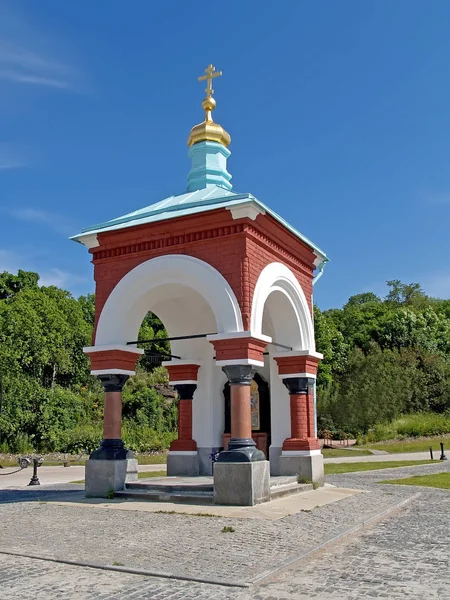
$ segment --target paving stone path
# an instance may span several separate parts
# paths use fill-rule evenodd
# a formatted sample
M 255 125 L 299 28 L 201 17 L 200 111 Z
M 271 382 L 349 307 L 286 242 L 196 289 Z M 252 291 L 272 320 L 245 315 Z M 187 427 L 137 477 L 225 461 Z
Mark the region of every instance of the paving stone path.
M 126 565 L 194 575 L 244 581 L 291 558 L 367 516 L 420 491 L 420 497 L 393 516 L 378 523 L 363 534 L 309 558 L 264 585 L 243 589 L 78 567 L 0 554 L 0 600 L 34 599 L 79 600 L 153 599 L 163 600 L 205 598 L 239 600 L 332 599 L 389 598 L 394 600 L 406 598 L 423 600 L 449 597 L 450 581 L 450 492 L 422 488 L 378 485 L 379 480 L 450 469 L 450 465 L 437 464 L 430 467 L 416 467 L 331 476 L 326 480 L 337 485 L 364 489 L 368 492 L 327 506 L 276 521 L 258 521 L 127 512 L 27 502 L 0 505 L 0 549 L 50 556 L 58 555 L 110 564 L 119 560 Z M 220 534 L 223 525 L 234 525 L 236 533 Z

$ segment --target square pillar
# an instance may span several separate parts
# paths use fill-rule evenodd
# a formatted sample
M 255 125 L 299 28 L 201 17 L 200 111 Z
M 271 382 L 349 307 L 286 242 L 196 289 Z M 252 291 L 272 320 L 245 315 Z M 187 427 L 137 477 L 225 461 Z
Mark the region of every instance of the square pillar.
M 178 409 L 178 438 L 171 443 L 167 463 L 167 476 L 199 476 L 199 459 L 197 449 L 197 444 L 192 435 L 193 424 L 192 419 L 193 410 L 192 407 L 194 395 L 197 385 L 198 370 L 200 365 L 191 361 L 172 361 L 164 363 L 168 370 L 169 374 L 169 381 L 174 387 L 178 393 L 179 398 Z
M 108 497 L 110 493 L 124 489 L 126 483 L 132 481 L 138 481 L 138 464 L 132 452 L 126 449 L 121 436 L 122 408 L 122 389 L 128 378 L 128 375 L 118 374 L 105 374 L 98 376 L 104 388 L 104 408 L 103 439 L 99 449 L 92 452 L 85 466 L 85 491 L 87 497 Z
M 227 450 L 220 452 L 214 467 L 214 499 L 216 504 L 248 506 L 268 501 L 270 497 L 270 483 L 269 464 L 263 452 L 257 449 L 252 437 L 251 422 L 251 405 L 250 388 L 255 366 L 263 366 L 263 349 L 272 340 L 266 336 L 254 337 L 248 331 L 237 334 L 226 334 L 210 336 L 210 340 L 213 344 L 216 351 L 216 363 L 221 366 L 230 383 L 231 421 L 231 437 Z
M 284 440 L 281 455 L 279 459 L 279 475 L 297 475 L 301 478 L 323 485 L 324 479 L 323 457 L 321 453 L 319 441 L 316 436 L 316 419 L 314 401 L 314 388 L 318 363 L 321 357 L 318 353 L 312 353 L 305 351 L 294 351 L 283 353 L 277 353 L 274 358 L 278 365 L 279 375 L 289 392 L 290 412 L 290 423 L 291 427 L 290 436 Z

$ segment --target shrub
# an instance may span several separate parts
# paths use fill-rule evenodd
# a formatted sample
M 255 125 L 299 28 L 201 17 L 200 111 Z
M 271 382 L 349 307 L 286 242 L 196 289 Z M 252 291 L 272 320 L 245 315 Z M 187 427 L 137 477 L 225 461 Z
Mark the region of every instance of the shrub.
M 398 419 L 391 425 L 397 429 L 397 437 L 413 437 L 441 435 L 450 433 L 450 414 L 422 413 L 418 413 L 404 416 Z
M 61 443 L 59 448 L 63 453 L 76 454 L 84 453 L 89 454 L 100 446 L 103 436 L 101 423 L 91 424 L 79 425 L 72 429 L 65 431 L 61 439 Z
M 171 441 L 177 437 L 176 432 L 158 432 L 146 425 L 140 424 L 130 421 L 124 421 L 122 432 L 123 439 L 127 448 L 133 451 L 137 452 L 160 451 L 168 448 Z

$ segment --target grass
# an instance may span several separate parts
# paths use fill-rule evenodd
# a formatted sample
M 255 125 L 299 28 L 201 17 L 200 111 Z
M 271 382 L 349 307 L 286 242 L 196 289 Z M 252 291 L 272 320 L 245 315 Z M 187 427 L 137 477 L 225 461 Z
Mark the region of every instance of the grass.
M 371 455 L 371 452 L 367 449 L 356 450 L 340 449 L 334 449 L 322 448 L 322 453 L 325 458 L 343 457 L 352 456 L 362 456 Z
M 159 454 L 143 455 L 138 455 L 137 458 L 139 465 L 162 464 L 167 464 L 167 453 L 157 453 Z
M 378 483 L 401 485 L 408 485 L 448 489 L 450 490 L 450 472 L 444 472 L 435 474 L 414 476 L 406 478 L 391 480 L 381 481 Z
M 156 454 L 142 455 L 136 455 L 139 465 L 167 464 L 167 453 L 154 453 Z M 5 468 L 10 467 L 18 467 L 18 462 L 16 458 L 9 458 L 0 458 L 0 465 Z M 84 466 L 89 456 L 86 456 L 81 459 L 77 459 L 69 457 L 68 460 L 71 466 Z M 65 461 L 50 459 L 46 460 L 44 454 L 44 461 L 42 466 L 57 466 L 62 467 Z M 37 453 L 21 453 L 21 456 L 24 456 Z
M 433 451 L 435 458 L 438 451 L 440 455 L 440 442 L 444 442 L 444 449 L 447 444 L 450 448 L 450 439 L 440 436 L 436 437 L 431 437 L 427 439 L 415 440 L 391 440 L 384 442 L 373 443 L 361 448 L 367 448 L 381 450 L 391 453 L 424 452 L 429 451 L 430 445 L 433 449 Z
M 359 443 L 367 445 L 385 440 L 405 440 L 405 438 L 429 438 L 450 435 L 450 414 L 439 414 L 431 412 L 425 413 L 421 413 L 405 414 L 389 423 L 380 423 L 374 426 L 362 439 Z
M 222 518 L 218 515 L 216 515 L 209 513 L 184 513 L 173 510 L 167 511 L 163 510 L 159 510 L 154 512 L 156 513 L 154 514 L 168 514 L 172 515 L 177 514 L 185 516 L 207 517 L 212 518 Z
M 231 533 L 235 532 L 235 529 L 233 527 L 229 526 L 224 526 L 222 530 L 221 529 L 221 533 Z
M 349 463 L 329 463 L 324 465 L 325 475 L 346 473 L 364 471 L 384 469 L 429 464 L 434 464 L 437 462 L 429 460 L 427 461 L 396 461 Z
M 167 476 L 167 474 L 165 470 L 163 471 L 153 471 L 155 472 L 147 471 L 143 471 L 138 473 L 138 477 L 139 479 L 155 477 L 163 477 Z

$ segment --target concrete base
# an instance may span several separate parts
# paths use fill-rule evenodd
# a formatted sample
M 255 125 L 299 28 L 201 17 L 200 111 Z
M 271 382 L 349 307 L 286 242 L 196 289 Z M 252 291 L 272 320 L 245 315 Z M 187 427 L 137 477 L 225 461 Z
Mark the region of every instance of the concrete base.
M 199 458 L 197 454 L 172 454 L 170 451 L 167 458 L 167 476 L 199 476 Z
M 102 498 L 109 497 L 112 492 L 123 490 L 126 483 L 138 480 L 138 462 L 136 459 L 114 460 L 93 460 L 89 459 L 86 463 L 85 468 L 85 491 L 86 497 L 98 497 Z
M 242 506 L 252 506 L 270 500 L 270 486 L 269 465 L 269 461 L 256 461 L 258 462 L 236 463 L 215 463 L 214 468 L 214 504 Z
M 281 475 L 280 470 L 279 460 L 282 452 L 282 448 L 281 447 L 270 446 L 269 450 L 270 472 L 270 476 L 277 476 Z
M 198 447 L 199 472 L 200 476 L 213 475 L 213 470 L 211 456 L 212 453 L 217 453 L 220 451 L 220 447 Z
M 318 455 L 306 456 L 280 456 L 279 463 L 280 475 L 298 475 L 299 479 L 306 481 L 311 481 L 320 485 L 320 486 L 324 485 L 324 477 L 323 454 L 316 454 Z

